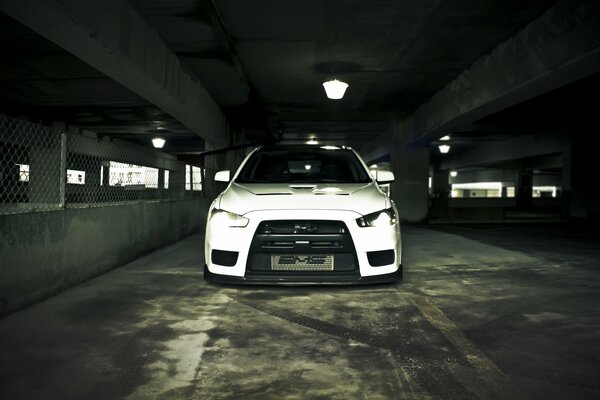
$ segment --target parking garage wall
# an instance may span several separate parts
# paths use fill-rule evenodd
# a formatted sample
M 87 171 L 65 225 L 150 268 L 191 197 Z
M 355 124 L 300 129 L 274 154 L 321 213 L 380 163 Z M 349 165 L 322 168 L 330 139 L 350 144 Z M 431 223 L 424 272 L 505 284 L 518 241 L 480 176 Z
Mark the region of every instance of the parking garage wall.
M 117 140 L 101 139 L 91 133 L 61 130 L 0 115 L 0 315 L 4 315 L 128 262 L 143 254 L 171 243 L 203 229 L 211 198 L 206 196 L 192 166 L 187 166 L 169 155 L 152 149 Z

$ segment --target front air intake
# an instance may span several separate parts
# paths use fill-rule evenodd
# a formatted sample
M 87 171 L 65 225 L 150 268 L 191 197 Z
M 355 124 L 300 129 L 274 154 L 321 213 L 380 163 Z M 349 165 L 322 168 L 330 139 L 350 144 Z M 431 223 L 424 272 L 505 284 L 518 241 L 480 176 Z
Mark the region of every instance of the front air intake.
M 239 252 L 217 250 L 212 250 L 211 257 L 211 263 L 229 267 L 234 266 L 237 262 Z
M 375 267 L 393 264 L 395 259 L 395 254 L 394 250 L 386 250 L 382 251 L 367 252 L 368 261 L 371 266 Z

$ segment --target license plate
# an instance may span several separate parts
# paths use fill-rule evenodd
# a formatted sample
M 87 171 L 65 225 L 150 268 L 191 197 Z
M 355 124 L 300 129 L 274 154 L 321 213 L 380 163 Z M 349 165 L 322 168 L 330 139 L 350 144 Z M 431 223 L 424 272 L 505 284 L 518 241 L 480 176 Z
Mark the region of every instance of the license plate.
M 281 271 L 331 271 L 334 267 L 334 256 L 330 254 L 281 254 L 277 255 L 271 255 L 271 269 Z

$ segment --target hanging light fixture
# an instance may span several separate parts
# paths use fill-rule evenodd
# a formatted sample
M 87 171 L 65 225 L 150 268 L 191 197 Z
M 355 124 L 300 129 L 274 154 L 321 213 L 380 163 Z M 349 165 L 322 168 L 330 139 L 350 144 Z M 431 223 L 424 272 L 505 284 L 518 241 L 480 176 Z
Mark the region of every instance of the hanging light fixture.
M 438 148 L 440 152 L 440 153 L 445 154 L 449 152 L 451 147 L 450 145 L 445 145 L 439 145 Z
M 448 135 L 444 136 L 441 138 L 439 139 L 442 141 L 448 141 L 452 138 Z
M 457 177 L 458 173 L 456 170 L 452 170 L 450 173 L 450 176 L 453 177 Z
M 335 79 L 324 82 L 323 84 L 326 94 L 329 99 L 333 99 L 335 100 L 340 99 L 344 96 L 345 92 L 349 85 L 346 83 Z
M 162 138 L 160 137 L 156 137 L 152 139 L 152 143 L 155 149 L 156 148 L 163 148 L 166 141 Z

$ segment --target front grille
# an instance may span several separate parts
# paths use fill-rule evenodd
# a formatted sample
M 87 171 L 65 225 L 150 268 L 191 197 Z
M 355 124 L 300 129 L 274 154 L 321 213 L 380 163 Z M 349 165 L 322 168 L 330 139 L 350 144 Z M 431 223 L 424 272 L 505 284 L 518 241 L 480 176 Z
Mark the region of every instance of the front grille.
M 319 220 L 280 220 L 278 221 L 263 221 L 258 227 L 251 244 L 247 267 L 247 275 L 258 274 L 267 274 L 275 276 L 291 276 L 315 273 L 326 275 L 335 274 L 358 274 L 358 264 L 354 244 L 345 224 L 341 221 Z
M 340 221 L 298 220 L 282 220 L 280 221 L 265 221 L 260 224 L 257 230 L 258 234 L 331 234 L 345 234 L 347 229 L 344 223 Z

